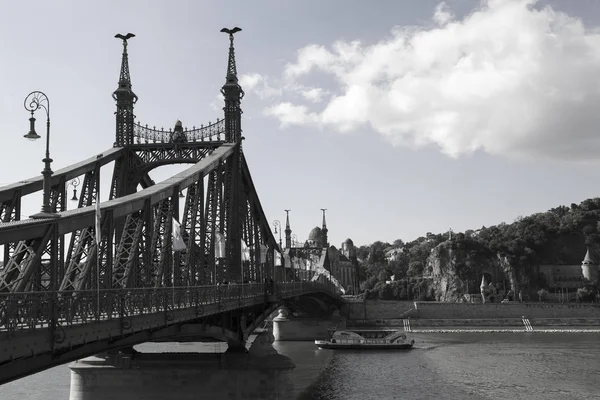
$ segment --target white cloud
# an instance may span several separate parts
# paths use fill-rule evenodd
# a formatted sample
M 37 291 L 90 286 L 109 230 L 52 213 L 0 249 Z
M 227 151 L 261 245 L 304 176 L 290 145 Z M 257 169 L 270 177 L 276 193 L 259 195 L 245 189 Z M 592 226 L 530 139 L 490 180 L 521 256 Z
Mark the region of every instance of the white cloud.
M 433 17 L 433 21 L 440 25 L 445 25 L 452 20 L 454 16 L 449 9 L 445 2 L 441 2 L 436 6 L 435 11 Z
M 273 97 L 280 96 L 283 90 L 274 88 L 269 83 L 267 78 L 257 73 L 250 73 L 248 74 L 244 74 L 240 76 L 238 82 L 242 88 L 246 93 L 253 93 L 257 95 L 260 99 L 267 99 Z
M 309 112 L 307 107 L 302 105 L 294 105 L 288 102 L 284 102 L 268 108 L 265 110 L 265 114 L 271 116 L 278 118 L 282 126 L 285 127 L 291 125 L 296 125 L 311 122 L 316 122 L 317 118 L 315 114 Z
M 244 74 L 240 76 L 238 82 L 242 87 L 246 91 L 251 91 L 255 89 L 259 83 L 263 82 L 264 80 L 263 76 L 257 73 L 250 73 L 248 74 Z
M 436 8 L 432 18 L 436 26 L 395 28 L 389 37 L 373 45 L 339 41 L 330 46 L 311 45 L 299 50 L 295 61 L 286 66 L 282 76 L 290 87 L 308 88 L 294 83 L 300 79 L 305 84 L 319 73 L 333 77 L 334 93 L 324 104 L 307 106 L 286 101 L 268 108 L 266 113 L 279 119 L 282 125 L 309 124 L 328 127 L 341 132 L 367 127 L 383 135 L 393 144 L 414 147 L 436 144 L 444 153 L 454 157 L 479 150 L 494 154 L 567 158 L 600 158 L 600 113 L 596 109 L 600 103 L 600 35 L 584 27 L 582 21 L 547 7 L 536 7 L 537 0 L 489 0 L 461 20 L 454 17 L 443 2 Z M 322 85 L 310 84 L 310 91 Z M 314 99 L 299 91 L 306 100 Z M 311 92 L 317 97 L 318 90 Z
M 305 88 L 299 89 L 300 94 L 307 100 L 308 100 L 315 103 L 322 101 L 323 97 L 328 93 L 324 89 L 316 87 L 312 87 L 314 88 Z

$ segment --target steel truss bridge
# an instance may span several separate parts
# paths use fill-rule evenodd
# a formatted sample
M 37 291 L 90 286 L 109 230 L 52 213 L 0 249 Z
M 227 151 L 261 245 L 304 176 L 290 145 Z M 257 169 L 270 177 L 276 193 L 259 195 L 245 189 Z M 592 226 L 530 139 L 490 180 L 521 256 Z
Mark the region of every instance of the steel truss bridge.
M 241 103 L 244 93 L 238 82 L 233 41 L 234 30 L 228 31 L 230 42 L 226 81 L 221 91 L 224 97 L 224 117 L 199 128 L 184 129 L 179 122 L 170 131 L 160 130 L 136 123 L 133 111 L 137 98 L 132 89 L 128 62 L 127 41 L 133 35 L 116 35 L 124 41 L 118 89 L 113 93 L 117 108 L 115 145 L 99 155 L 54 172 L 49 185 L 50 208 L 58 216 L 20 220 L 22 197 L 43 190 L 43 177 L 38 177 L 0 187 L 0 241 L 4 254 L 0 275 L 0 384 L 76 359 L 149 341 L 212 338 L 228 341 L 231 349 L 242 347 L 249 334 L 271 313 L 283 304 L 308 312 L 326 315 L 340 299 L 337 289 L 327 280 L 311 282 L 312 276 L 303 273 L 305 281 L 286 282 L 284 267 L 275 265 L 275 251 L 281 253 L 261 206 L 242 148 Z M 179 163 L 193 164 L 190 168 L 160 183 L 153 182 L 148 173 L 156 167 Z M 114 162 L 109 199 L 99 204 L 100 167 Z M 66 210 L 68 181 L 82 177 L 78 208 Z M 180 233 L 186 248 L 173 252 L 173 219 L 180 220 Z M 183 213 L 179 209 L 180 197 L 185 190 Z

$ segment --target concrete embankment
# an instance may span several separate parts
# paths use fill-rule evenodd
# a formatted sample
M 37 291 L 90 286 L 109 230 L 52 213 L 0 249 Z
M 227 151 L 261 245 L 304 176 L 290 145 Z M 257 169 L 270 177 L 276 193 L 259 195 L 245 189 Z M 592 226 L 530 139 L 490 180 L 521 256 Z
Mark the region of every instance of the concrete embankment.
M 546 333 L 558 332 L 579 333 L 600 333 L 600 320 L 570 319 L 540 319 L 536 320 L 522 319 L 444 319 L 428 320 L 409 319 L 405 320 L 377 320 L 371 321 L 367 320 L 355 321 L 348 325 L 348 329 L 383 329 L 387 328 L 394 329 L 402 329 L 408 332 L 417 333 L 480 333 L 484 332 L 503 333 L 531 332 Z
M 350 305 L 347 324 L 350 329 L 371 328 L 386 328 L 403 329 L 408 332 L 423 333 L 502 332 L 568 332 L 572 333 L 587 332 L 600 332 L 600 307 L 595 304 L 556 304 L 540 303 L 478 304 L 425 302 L 391 302 L 367 301 Z

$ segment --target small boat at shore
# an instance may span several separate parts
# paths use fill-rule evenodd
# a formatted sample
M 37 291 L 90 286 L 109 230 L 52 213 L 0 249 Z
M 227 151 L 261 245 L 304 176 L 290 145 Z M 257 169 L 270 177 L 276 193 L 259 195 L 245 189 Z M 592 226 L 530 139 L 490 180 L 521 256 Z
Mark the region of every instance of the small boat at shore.
M 374 330 L 356 330 L 352 331 L 334 331 L 329 340 L 315 340 L 315 344 L 322 349 L 379 349 L 383 350 L 404 349 L 408 349 L 412 348 L 414 344 L 414 340 L 409 340 L 403 331 L 393 330 L 394 331 Z

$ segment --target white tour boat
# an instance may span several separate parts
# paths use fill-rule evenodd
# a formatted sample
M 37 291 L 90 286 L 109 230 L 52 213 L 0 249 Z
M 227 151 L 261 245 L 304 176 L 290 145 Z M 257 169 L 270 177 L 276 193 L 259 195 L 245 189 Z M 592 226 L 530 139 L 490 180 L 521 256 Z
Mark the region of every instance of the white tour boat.
M 414 344 L 414 340 L 409 340 L 403 331 L 393 330 L 355 330 L 351 331 L 335 331 L 329 340 L 315 340 L 315 344 L 320 348 L 325 349 L 408 349 L 412 348 Z

